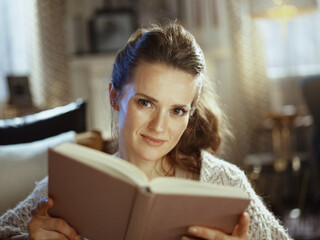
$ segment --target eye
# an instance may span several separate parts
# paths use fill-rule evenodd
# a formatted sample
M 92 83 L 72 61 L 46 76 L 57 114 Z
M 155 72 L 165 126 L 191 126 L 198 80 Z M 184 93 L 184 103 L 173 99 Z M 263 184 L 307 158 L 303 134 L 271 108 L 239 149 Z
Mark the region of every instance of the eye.
M 173 113 L 178 116 L 183 116 L 188 112 L 182 108 L 175 108 L 174 110 L 173 108 Z
M 138 101 L 139 105 L 143 107 L 150 108 L 151 106 L 151 104 L 149 100 L 145 99 L 139 99 Z

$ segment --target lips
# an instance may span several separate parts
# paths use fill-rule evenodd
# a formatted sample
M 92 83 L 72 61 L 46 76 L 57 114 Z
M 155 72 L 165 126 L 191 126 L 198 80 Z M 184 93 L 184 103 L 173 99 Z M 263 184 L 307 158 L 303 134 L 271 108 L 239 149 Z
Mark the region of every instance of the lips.
M 159 147 L 163 145 L 166 141 L 162 139 L 155 138 L 147 135 L 141 134 L 142 137 L 145 142 L 149 145 L 153 147 Z

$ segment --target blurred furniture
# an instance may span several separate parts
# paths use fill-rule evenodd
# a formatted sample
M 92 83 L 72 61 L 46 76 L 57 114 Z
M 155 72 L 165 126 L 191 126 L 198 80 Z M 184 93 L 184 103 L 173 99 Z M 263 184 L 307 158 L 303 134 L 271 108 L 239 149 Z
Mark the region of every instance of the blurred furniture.
M 286 106 L 282 113 L 271 113 L 266 116 L 261 125 L 257 130 L 257 136 L 269 136 L 272 147 L 267 152 L 262 149 L 254 153 L 247 155 L 244 160 L 245 167 L 249 178 L 260 195 L 264 196 L 266 201 L 270 204 L 273 211 L 279 215 L 288 210 L 295 208 L 303 209 L 305 205 L 310 177 L 310 163 L 311 157 L 308 137 L 312 124 L 311 116 L 307 115 L 302 115 L 297 112 L 293 106 Z
M 39 140 L 54 136 L 64 132 L 72 130 L 78 133 L 86 131 L 86 102 L 81 99 L 75 101 L 66 105 L 28 115 L 11 119 L 0 119 L 0 145 L 7 145 L 12 144 L 25 143 Z
M 74 98 L 83 98 L 88 103 L 87 108 L 87 125 L 88 129 L 96 129 L 101 131 L 104 139 L 109 139 L 111 136 L 111 110 L 109 100 L 108 84 L 111 79 L 112 70 L 115 57 L 115 54 L 108 54 L 90 55 L 76 56 L 70 60 L 70 69 L 72 89 L 72 94 Z
M 75 142 L 75 131 L 69 131 L 55 136 L 32 142 L 7 145 L 0 145 L 0 194 L 1 198 L 0 203 L 0 216 L 8 209 L 14 208 L 18 202 L 24 200 L 33 189 L 35 185 L 35 182 L 39 181 L 47 175 L 47 160 L 48 156 L 47 152 L 48 148 L 53 147 L 64 142 Z
M 292 146 L 292 141 L 291 137 L 293 129 L 295 128 L 294 121 L 297 116 L 297 112 L 293 111 L 288 113 L 278 114 L 274 113 L 268 114 L 267 119 L 271 120 L 272 124 L 272 145 L 273 149 L 274 167 L 276 171 L 280 171 L 285 170 L 287 166 L 291 161 L 293 157 Z
M 1 114 L 0 118 L 4 118 L 6 119 L 23 116 L 28 114 L 32 114 L 41 111 L 38 107 L 34 106 L 32 99 L 32 95 L 29 86 L 29 76 L 24 75 L 16 76 L 7 75 L 7 82 L 9 90 L 9 98 L 7 102 L 3 102 L 2 105 L 3 109 L 1 109 Z
M 64 142 L 76 142 L 79 144 L 99 150 L 103 150 L 105 144 L 103 140 L 100 132 L 95 130 L 87 131 L 86 126 L 86 103 L 80 99 L 69 104 L 22 117 L 10 119 L 0 120 L 0 193 L 1 198 L 0 205 L 0 216 L 8 209 L 12 209 L 20 201 L 24 199 L 33 189 L 36 182 L 47 176 L 47 160 L 48 156 L 47 151 L 48 149 Z
M 248 176 L 258 192 L 264 199 L 276 215 L 280 217 L 288 229 L 289 233 L 294 239 L 301 240 L 305 240 L 320 239 L 320 232 L 318 227 L 320 219 L 319 216 L 320 210 L 319 205 L 320 201 L 315 199 L 313 187 L 319 192 L 318 184 L 314 177 L 320 174 L 320 169 L 316 172 L 310 139 L 313 134 L 313 146 L 318 152 L 318 160 L 320 160 L 319 128 L 320 118 L 320 77 L 310 77 L 302 80 L 302 90 L 311 115 L 302 115 L 295 111 L 293 107 L 288 108 L 280 114 L 269 114 L 265 120 L 269 123 L 264 125 L 265 131 L 260 130 L 260 134 L 266 134 L 267 131 L 271 135 L 272 149 L 268 152 L 258 152 L 248 155 L 244 160 L 247 170 Z M 318 161 L 318 166 L 320 165 L 320 161 Z
M 29 108 L 33 107 L 32 97 L 31 92 L 29 86 L 29 77 L 27 76 L 13 76 L 7 75 L 7 81 L 9 89 L 10 94 L 9 103 L 16 106 L 25 108 Z
M 22 107 L 19 107 L 10 103 L 1 103 L 3 104 L 2 107 L 3 107 L 1 112 L 0 119 L 9 119 L 17 117 L 19 117 L 27 115 L 32 114 L 45 110 L 45 109 L 38 108 L 34 106 L 29 106 L 31 107 L 26 106 Z
M 302 79 L 301 84 L 303 95 L 305 99 L 306 103 L 313 118 L 314 124 L 314 129 L 313 144 L 318 160 L 319 166 L 320 168 L 320 75 L 316 75 L 318 76 L 307 77 L 309 78 Z

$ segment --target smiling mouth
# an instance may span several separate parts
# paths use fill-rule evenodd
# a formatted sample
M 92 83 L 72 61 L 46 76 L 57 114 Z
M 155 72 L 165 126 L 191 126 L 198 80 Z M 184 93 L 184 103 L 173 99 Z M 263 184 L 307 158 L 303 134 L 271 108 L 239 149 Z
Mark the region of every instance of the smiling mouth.
M 161 139 L 154 138 L 146 135 L 140 134 L 145 142 L 149 145 L 153 147 L 158 147 L 163 145 L 166 141 Z

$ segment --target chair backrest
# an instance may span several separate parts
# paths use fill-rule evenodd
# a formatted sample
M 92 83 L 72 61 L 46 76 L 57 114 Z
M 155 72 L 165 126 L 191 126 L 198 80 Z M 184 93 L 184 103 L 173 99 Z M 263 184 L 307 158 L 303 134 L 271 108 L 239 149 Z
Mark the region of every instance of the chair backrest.
M 314 124 L 317 136 L 320 138 L 320 75 L 316 76 L 314 76 L 303 79 L 302 80 L 301 82 L 303 95 L 310 112 L 314 120 Z
M 79 99 L 66 105 L 43 111 L 33 114 L 11 119 L 0 119 L 0 145 L 5 145 L 23 143 L 31 142 L 47 138 L 65 132 L 72 130 L 78 133 L 86 131 L 86 102 L 81 99 Z

